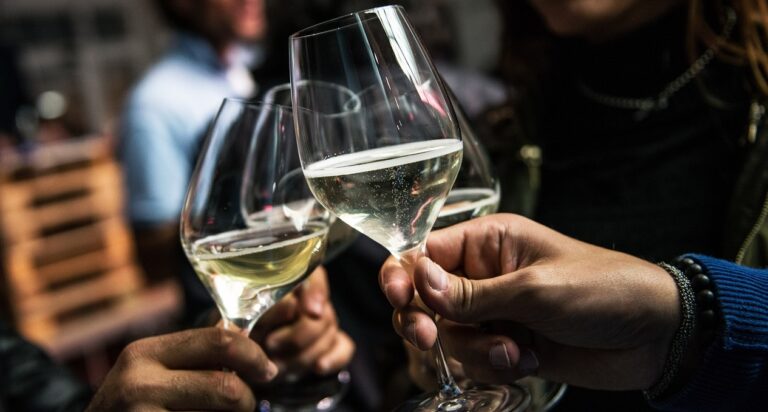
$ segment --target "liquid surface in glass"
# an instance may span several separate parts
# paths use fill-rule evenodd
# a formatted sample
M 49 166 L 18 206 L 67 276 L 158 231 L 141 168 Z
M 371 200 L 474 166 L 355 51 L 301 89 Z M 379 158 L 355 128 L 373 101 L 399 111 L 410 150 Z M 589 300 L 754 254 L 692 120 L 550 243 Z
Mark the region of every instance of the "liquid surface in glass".
M 281 226 L 257 227 L 229 232 L 201 239 L 192 245 L 190 256 L 197 273 L 210 292 L 221 309 L 231 318 L 248 318 L 259 305 L 270 305 L 288 292 L 308 275 L 322 260 L 326 244 L 325 237 L 328 227 L 324 224 L 309 223 L 300 230 L 290 223 Z
M 500 198 L 498 191 L 488 188 L 456 188 L 450 191 L 434 225 L 435 229 L 443 228 L 468 220 L 478 217 L 484 216 L 497 212 Z
M 463 145 L 459 139 L 436 139 L 427 141 L 396 145 L 341 155 L 311 164 L 303 170 L 310 188 L 320 203 L 346 223 L 385 247 L 395 255 L 418 246 L 426 237 L 434 222 L 455 179 L 461 164 Z

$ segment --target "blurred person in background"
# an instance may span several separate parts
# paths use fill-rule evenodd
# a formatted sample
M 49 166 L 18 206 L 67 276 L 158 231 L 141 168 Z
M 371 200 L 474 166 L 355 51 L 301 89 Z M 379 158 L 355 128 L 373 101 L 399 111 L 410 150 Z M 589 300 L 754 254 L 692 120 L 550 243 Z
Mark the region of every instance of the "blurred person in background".
M 768 267 L 768 134 L 765 127 L 765 103 L 768 92 L 765 28 L 768 24 L 765 1 L 693 0 L 659 1 L 620 0 L 590 1 L 530 0 L 526 2 L 499 2 L 506 19 L 505 47 L 499 70 L 510 86 L 510 101 L 494 133 L 477 133 L 491 141 L 491 154 L 500 169 L 528 171 L 528 180 L 502 171 L 502 210 L 521 212 L 570 237 L 652 261 L 669 261 L 685 253 L 698 253 L 752 267 Z M 646 410 L 650 408 L 640 392 L 609 392 L 570 387 L 556 410 Z M 721 342 L 724 322 L 720 317 L 715 342 Z M 522 150 L 527 146 L 542 149 L 533 156 Z M 516 199 L 527 200 L 512 206 Z
M 179 217 L 191 174 L 204 136 L 224 97 L 253 97 L 263 85 L 254 80 L 250 71 L 262 51 L 259 42 L 265 38 L 267 27 L 264 2 L 260 0 L 158 0 L 156 4 L 177 33 L 174 45 L 142 78 L 133 89 L 125 104 L 121 120 L 119 148 L 128 198 L 127 211 L 134 230 L 139 260 L 149 277 L 178 276 L 185 292 L 185 324 L 210 324 L 212 316 L 218 315 L 212 300 L 182 252 L 179 237 Z M 355 347 L 346 335 L 337 328 L 336 316 L 324 286 L 319 289 L 303 286 L 292 293 L 309 303 L 300 305 L 287 325 L 294 328 L 279 335 L 284 341 L 271 342 L 272 355 L 280 354 L 285 367 L 312 370 L 312 365 L 302 364 L 301 348 L 316 346 L 319 336 L 336 335 L 333 339 L 324 339 L 349 362 Z M 325 285 L 325 270 L 317 269 L 312 277 L 320 277 Z M 262 344 L 266 343 L 267 336 L 251 335 Z M 288 63 L 282 60 L 279 67 L 285 67 Z M 333 370 L 317 371 L 324 374 Z
M 260 86 L 250 73 L 250 67 L 257 63 L 261 49 L 258 43 L 266 36 L 267 24 L 263 0 L 156 0 L 156 5 L 175 32 L 174 44 L 144 75 L 132 90 L 124 106 L 119 134 L 119 149 L 127 192 L 127 213 L 134 230 L 139 260 L 149 276 L 180 276 L 185 294 L 187 321 L 192 322 L 212 306 L 212 301 L 183 255 L 179 242 L 178 219 L 191 174 L 204 136 L 224 97 L 252 97 Z
M 262 346 L 246 336 L 216 327 L 189 330 L 141 339 L 126 346 L 104 381 L 95 393 L 65 369 L 53 363 L 41 349 L 24 340 L 9 326 L 0 321 L 0 411 L 54 412 L 99 411 L 155 410 L 214 410 L 253 411 L 258 403 L 251 389 L 275 379 L 279 371 L 278 362 L 291 367 L 323 373 L 341 368 L 349 362 L 354 346 L 349 338 L 338 330 L 331 305 L 325 303 L 322 315 L 312 318 L 301 315 L 301 307 L 309 304 L 308 294 L 320 295 L 327 302 L 328 292 L 323 273 L 317 272 L 310 279 L 303 295 L 282 300 L 262 317 L 252 336 L 268 336 L 267 341 L 279 347 L 290 348 L 291 356 L 268 357 Z M 335 334 L 337 339 L 327 339 Z

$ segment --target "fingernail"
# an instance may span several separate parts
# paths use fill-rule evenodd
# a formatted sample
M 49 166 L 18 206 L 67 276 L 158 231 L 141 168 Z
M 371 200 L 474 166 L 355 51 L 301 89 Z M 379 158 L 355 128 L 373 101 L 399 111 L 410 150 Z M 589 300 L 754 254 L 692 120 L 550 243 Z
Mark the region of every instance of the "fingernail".
M 326 359 L 320 359 L 317 363 L 317 373 L 323 375 L 328 373 L 330 369 L 330 360 Z
M 418 346 L 416 338 L 416 322 L 412 322 L 408 325 L 407 329 L 407 333 L 409 341 L 414 345 L 418 347 Z
M 266 340 L 265 344 L 267 351 L 272 352 L 278 349 L 279 345 L 279 341 L 275 338 L 271 338 L 271 337 Z
M 279 370 L 277 366 L 274 362 L 270 361 L 269 361 L 267 365 L 267 369 L 265 373 L 265 379 L 267 380 L 271 380 L 277 375 Z
M 490 349 L 489 354 L 489 359 L 491 364 L 493 368 L 500 369 L 507 369 L 511 367 L 511 362 L 505 344 L 500 342 L 496 344 Z
M 518 364 L 518 368 L 520 372 L 526 375 L 532 374 L 536 372 L 539 366 L 539 362 L 534 352 L 530 349 L 525 349 L 521 351 L 521 352 Z
M 444 271 L 438 266 L 434 263 L 430 261 L 428 264 L 428 271 L 427 278 L 429 286 L 433 289 L 441 292 L 447 289 L 448 284 L 448 280 L 446 275 Z
M 311 314 L 319 318 L 322 314 L 324 305 L 322 301 L 318 299 L 314 299 L 309 302 L 309 308 L 308 308 Z

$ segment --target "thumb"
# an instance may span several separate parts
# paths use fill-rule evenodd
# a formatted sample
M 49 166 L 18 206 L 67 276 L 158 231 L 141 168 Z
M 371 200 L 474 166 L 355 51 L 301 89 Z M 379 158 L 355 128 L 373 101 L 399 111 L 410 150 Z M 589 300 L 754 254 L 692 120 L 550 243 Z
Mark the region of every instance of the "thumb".
M 512 283 L 515 279 L 508 276 L 500 276 L 483 279 L 470 279 L 449 273 L 427 257 L 422 257 L 416 264 L 414 275 L 414 283 L 421 298 L 427 306 L 443 317 L 456 322 L 465 323 L 481 322 L 491 320 L 506 319 L 511 320 L 516 312 L 518 289 Z

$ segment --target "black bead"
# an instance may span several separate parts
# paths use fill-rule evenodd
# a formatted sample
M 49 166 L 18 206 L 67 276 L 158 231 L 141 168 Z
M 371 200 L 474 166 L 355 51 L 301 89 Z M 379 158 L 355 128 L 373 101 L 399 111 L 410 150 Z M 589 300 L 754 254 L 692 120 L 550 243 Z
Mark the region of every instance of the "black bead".
M 712 291 L 708 289 L 705 289 L 698 292 L 696 297 L 697 299 L 697 303 L 700 308 L 710 308 L 714 301 L 714 295 Z
M 692 259 L 687 257 L 682 260 L 682 263 L 687 266 L 694 264 L 695 264 L 695 261 Z
M 688 265 L 688 266 L 685 271 L 685 275 L 689 278 L 690 278 L 698 274 L 703 272 L 703 271 L 702 267 L 698 264 L 694 263 L 695 264 Z
M 715 319 L 715 315 L 714 310 L 709 310 L 701 311 L 699 319 L 701 323 L 702 329 L 706 329 L 710 328 L 714 325 Z
M 709 286 L 711 282 L 708 276 L 704 274 L 698 274 L 691 279 L 691 283 L 694 290 L 701 290 L 706 288 L 709 287 Z

